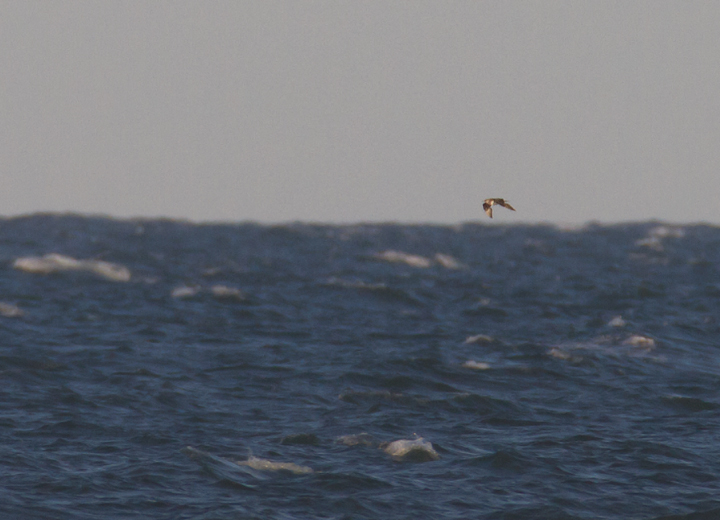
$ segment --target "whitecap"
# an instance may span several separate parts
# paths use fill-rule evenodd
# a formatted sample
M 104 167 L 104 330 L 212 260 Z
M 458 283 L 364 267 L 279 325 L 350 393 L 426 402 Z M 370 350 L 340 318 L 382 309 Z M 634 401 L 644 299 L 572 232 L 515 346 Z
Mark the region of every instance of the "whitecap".
M 553 347 L 547 351 L 548 355 L 555 358 L 569 361 L 575 363 L 583 361 L 584 355 L 637 356 L 646 356 L 655 349 L 656 343 L 654 339 L 642 335 L 634 334 L 621 341 L 617 336 L 611 335 L 598 337 L 593 341 L 586 342 L 570 343 Z M 651 359 L 662 359 L 655 357 Z
M 685 232 L 682 227 L 678 227 L 661 225 L 654 228 L 650 230 L 649 235 L 654 237 L 661 238 L 681 238 L 685 236 Z
M 193 297 L 198 294 L 200 290 L 200 286 L 191 286 L 183 285 L 177 287 L 173 289 L 171 293 L 171 297 L 179 299 L 184 299 Z
M 335 286 L 343 288 L 359 289 L 372 290 L 382 290 L 387 289 L 387 285 L 383 283 L 367 283 L 362 281 L 358 281 L 346 280 L 341 278 L 335 277 L 330 277 L 325 283 L 330 286 Z
M 635 245 L 642 247 L 646 247 L 655 251 L 663 251 L 664 249 L 660 238 L 655 236 L 650 236 L 636 241 Z
M 215 472 L 222 471 L 226 469 L 236 468 L 257 478 L 264 479 L 268 478 L 263 474 L 268 472 L 287 471 L 296 474 L 304 474 L 315 473 L 312 468 L 293 463 L 277 462 L 259 458 L 254 456 L 250 453 L 247 460 L 234 462 L 230 460 L 188 446 L 180 451 L 199 462 Z
M 495 341 L 491 336 L 482 334 L 477 334 L 479 335 L 470 336 L 466 338 L 465 342 L 466 344 L 477 343 L 491 343 Z
M 223 285 L 213 285 L 210 290 L 214 297 L 218 299 L 229 299 L 237 300 L 241 301 L 245 299 L 244 295 L 239 289 L 230 287 Z
M 462 364 L 463 368 L 468 368 L 478 370 L 486 370 L 490 368 L 490 366 L 488 363 L 475 361 L 476 360 L 469 360 Z
M 354 434 L 341 436 L 336 439 L 337 443 L 346 445 L 347 446 L 356 446 L 360 445 L 367 446 L 374 446 L 377 444 L 369 434 L 365 433 L 358 434 Z
M 243 466 L 247 466 L 253 469 L 261 471 L 288 471 L 297 474 L 307 474 L 315 472 L 312 468 L 293 463 L 281 462 L 275 462 L 250 455 L 246 461 L 238 461 L 237 464 Z
M 655 345 L 655 340 L 651 338 L 640 335 L 632 335 L 622 342 L 624 343 L 622 344 L 640 347 L 642 347 L 645 349 L 650 350 L 654 349 Z
M 439 253 L 437 253 L 434 258 L 437 263 L 444 267 L 448 269 L 460 269 L 465 266 L 450 255 Z
M 21 309 L 14 305 L 3 302 L 0 302 L 0 316 L 7 317 L 18 317 L 24 314 Z
M 428 258 L 422 256 L 409 254 L 398 251 L 388 250 L 377 254 L 374 257 L 379 260 L 395 263 L 404 263 L 413 267 L 424 268 L 430 267 L 432 263 Z
M 400 439 L 381 446 L 384 451 L 398 461 L 405 461 L 424 462 L 440 459 L 439 455 L 435 450 L 430 442 L 425 440 L 421 436 L 414 439 Z
M 131 276 L 130 272 L 126 267 L 116 264 L 104 261 L 94 260 L 86 260 L 84 262 L 87 269 L 109 280 L 116 281 L 121 281 L 125 282 L 130 280 Z
M 269 478 L 263 471 L 257 471 L 246 465 L 242 465 L 222 457 L 216 456 L 195 448 L 191 446 L 187 446 L 180 451 L 197 462 L 215 475 L 228 480 L 239 486 L 246 487 L 251 489 L 255 486 L 246 482 L 244 477 L 248 475 L 260 480 Z
M 614 317 L 609 321 L 607 325 L 609 326 L 616 327 L 621 327 L 625 326 L 626 322 L 623 320 L 622 316 L 619 315 Z
M 26 272 L 40 274 L 48 274 L 56 272 L 69 271 L 83 271 L 90 272 L 109 280 L 126 282 L 130 280 L 131 276 L 129 269 L 122 265 L 100 260 L 80 260 L 67 256 L 55 253 L 51 253 L 40 257 L 24 257 L 18 258 L 13 262 L 13 267 Z
M 662 225 L 654 227 L 650 230 L 647 237 L 640 239 L 635 242 L 635 245 L 648 248 L 660 252 L 664 250 L 664 247 L 662 241 L 667 238 L 681 238 L 685 236 L 685 230 L 681 227 L 675 227 Z
M 546 353 L 550 356 L 558 359 L 565 360 L 572 360 L 570 359 L 579 360 L 583 358 L 573 356 L 569 353 L 562 349 L 557 347 L 553 347 Z

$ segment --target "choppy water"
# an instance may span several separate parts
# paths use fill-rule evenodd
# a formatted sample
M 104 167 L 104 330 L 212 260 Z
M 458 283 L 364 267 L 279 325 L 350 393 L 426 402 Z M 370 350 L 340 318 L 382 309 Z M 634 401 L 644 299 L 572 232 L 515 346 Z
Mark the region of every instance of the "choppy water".
M 654 519 L 720 519 L 720 228 L 646 223 L 562 230 L 549 226 L 501 226 L 495 222 L 454 227 L 391 225 L 318 226 L 200 225 L 168 221 L 129 221 L 43 215 L 0 220 L 0 516 L 4 519 L 237 519 L 241 518 Z

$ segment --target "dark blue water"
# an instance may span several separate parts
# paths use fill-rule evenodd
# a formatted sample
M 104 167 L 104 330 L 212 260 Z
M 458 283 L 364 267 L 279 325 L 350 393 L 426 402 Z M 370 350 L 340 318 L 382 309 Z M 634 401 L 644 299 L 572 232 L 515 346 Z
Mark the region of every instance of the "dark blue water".
M 563 230 L 550 226 L 503 226 L 493 222 L 452 227 L 395 225 L 201 225 L 163 220 L 131 221 L 40 215 L 0 221 L 0 515 L 1 519 L 305 519 L 717 519 L 720 512 L 720 227 L 644 223 Z M 426 447 L 392 457 L 386 444 L 399 439 Z

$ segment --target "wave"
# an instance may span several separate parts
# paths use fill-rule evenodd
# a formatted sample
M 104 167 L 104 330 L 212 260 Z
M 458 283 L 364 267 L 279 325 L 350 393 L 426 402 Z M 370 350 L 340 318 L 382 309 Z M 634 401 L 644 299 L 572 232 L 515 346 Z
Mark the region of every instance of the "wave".
M 387 250 L 376 254 L 372 257 L 377 260 L 393 263 L 403 263 L 412 267 L 423 268 L 428 268 L 435 264 L 439 265 L 448 269 L 460 269 L 464 267 L 463 264 L 450 255 L 438 253 L 431 259 L 423 256 L 410 254 L 394 250 Z
M 242 291 L 236 288 L 220 284 L 214 285 L 208 288 L 193 284 L 194 285 L 181 285 L 174 288 L 171 292 L 171 297 L 177 299 L 192 299 L 204 293 L 208 293 L 214 298 L 219 301 L 224 301 L 228 302 L 232 301 L 241 302 L 246 300 L 246 297 Z
M 239 476 L 249 475 L 258 479 L 264 479 L 269 474 L 277 472 L 284 472 L 299 475 L 314 473 L 313 469 L 307 466 L 303 466 L 292 462 L 277 462 L 256 457 L 250 454 L 247 460 L 233 461 L 222 457 L 216 456 L 190 446 L 188 446 L 180 450 L 185 454 L 213 473 L 224 478 L 229 478 L 235 482 Z
M 55 253 L 51 253 L 40 257 L 25 257 L 17 258 L 13 264 L 14 268 L 26 272 L 38 274 L 48 274 L 67 271 L 82 271 L 92 273 L 110 281 L 127 282 L 131 279 L 131 273 L 129 269 L 122 265 L 100 260 L 80 260 L 67 256 Z
M 400 439 L 381 446 L 384 452 L 388 454 L 396 461 L 403 461 L 422 462 L 438 460 L 440 456 L 434 449 L 432 444 L 421 437 L 413 439 Z

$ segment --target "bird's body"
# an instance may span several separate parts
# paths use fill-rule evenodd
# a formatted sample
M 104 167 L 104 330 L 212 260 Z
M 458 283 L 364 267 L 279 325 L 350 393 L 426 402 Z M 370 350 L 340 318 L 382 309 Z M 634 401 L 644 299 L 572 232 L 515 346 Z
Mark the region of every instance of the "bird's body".
M 492 206 L 497 205 L 504 207 L 510 210 L 515 211 L 515 210 L 508 202 L 501 198 L 490 198 L 484 200 L 483 207 L 484 210 L 491 219 L 492 217 Z

